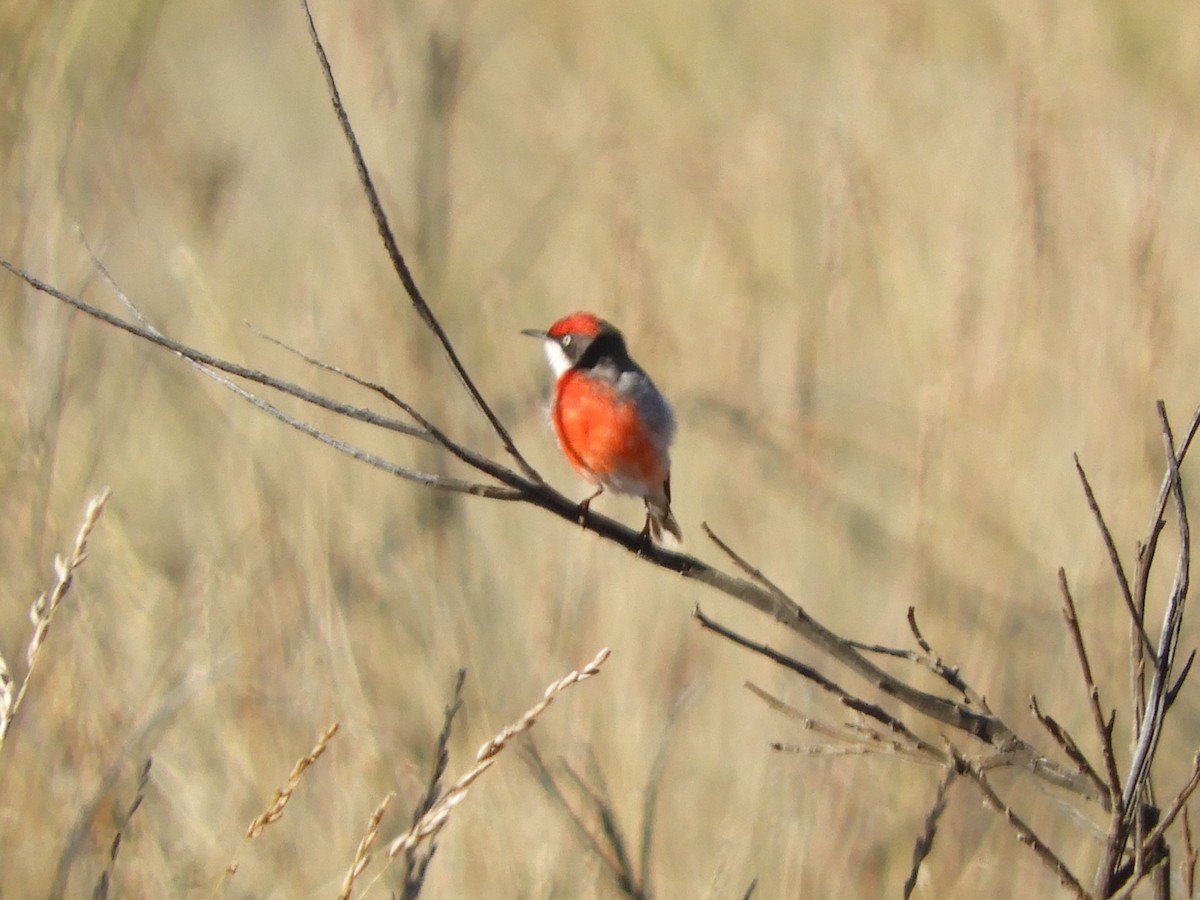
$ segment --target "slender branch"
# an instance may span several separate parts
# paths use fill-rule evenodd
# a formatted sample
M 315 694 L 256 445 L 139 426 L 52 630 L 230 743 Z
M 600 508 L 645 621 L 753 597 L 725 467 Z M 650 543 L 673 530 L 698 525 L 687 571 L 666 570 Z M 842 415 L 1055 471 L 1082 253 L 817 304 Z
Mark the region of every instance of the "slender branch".
M 1188 780 L 1177 794 L 1171 805 L 1155 827 L 1145 838 L 1146 845 L 1151 846 L 1164 838 L 1166 832 L 1185 808 L 1185 804 L 1200 785 L 1200 752 L 1194 756 L 1192 770 Z
M 1180 543 L 1175 576 L 1169 596 L 1156 654 L 1157 664 L 1147 698 L 1146 713 L 1125 784 L 1123 803 L 1127 822 L 1148 777 L 1164 721 L 1167 694 L 1189 585 L 1190 555 L 1190 535 L 1179 467 L 1180 458 L 1200 422 L 1200 410 L 1194 419 L 1181 452 L 1177 453 L 1172 432 L 1164 404 L 1159 400 L 1157 407 L 1163 432 L 1164 448 L 1168 463 L 1167 482 L 1176 509 Z
M 1099 791 L 1109 792 L 1109 787 L 1097 772 L 1069 731 L 1051 716 L 1042 712 L 1036 697 L 1031 697 L 1031 710 L 1039 722 L 1062 749 L 1067 756 L 1093 783 Z
M 1089 894 L 1062 860 L 1045 844 L 1019 816 L 1000 799 L 981 770 L 951 748 L 951 753 L 956 771 L 965 776 L 979 789 L 989 807 L 1004 817 L 1017 834 L 1019 841 L 1030 847 L 1044 864 L 1053 871 L 1063 885 L 1070 889 L 1080 900 L 1088 900 Z
M 1075 649 L 1088 699 L 1093 722 L 1101 747 L 1107 788 L 1115 803 L 1119 803 L 1121 795 L 1121 783 L 1116 764 L 1111 731 L 1106 724 L 1099 700 L 1099 690 L 1094 680 L 1087 652 L 1080 628 L 1075 605 L 1064 571 L 1061 567 L 1058 572 L 1060 590 L 1064 601 L 1063 615 Z
M 511 435 L 479 391 L 458 356 L 448 336 L 421 293 L 398 246 L 341 98 L 328 57 L 321 41 L 307 0 L 301 0 L 311 40 L 324 76 L 332 105 L 352 155 L 359 180 L 369 203 L 381 239 L 394 269 L 419 316 L 436 337 L 458 378 L 501 441 L 506 451 L 511 455 L 528 478 L 538 484 L 542 483 L 542 477 L 525 459 L 517 448 Z
M 421 429 L 367 410 L 340 403 L 294 384 L 259 371 L 212 355 L 167 337 L 152 327 L 138 326 L 64 292 L 41 280 L 1 256 L 0 266 L 25 282 L 31 287 L 95 319 L 174 353 L 182 358 L 279 391 L 322 409 L 371 425 L 433 443 L 433 438 Z
M 1144 649 L 1153 656 L 1153 645 L 1145 631 L 1142 620 L 1134 603 L 1133 595 L 1118 550 L 1102 513 L 1087 476 L 1077 454 L 1073 454 L 1074 463 L 1083 487 L 1089 508 L 1098 525 L 1125 603 L 1135 630 L 1143 643 Z
M 921 864 L 928 856 L 932 849 L 939 821 L 945 809 L 948 790 L 958 774 L 953 767 L 947 767 L 945 775 L 938 784 L 933 805 L 926 817 L 922 833 L 915 843 L 910 871 L 903 888 L 903 897 L 908 900 L 915 888 Z
M 945 754 L 915 734 L 901 721 L 879 706 L 855 696 L 816 670 L 761 643 L 752 641 L 713 620 L 704 614 L 697 604 L 693 610 L 693 615 L 702 626 L 743 647 L 764 656 L 807 679 L 838 698 L 842 704 L 882 724 L 903 737 L 935 759 L 944 760 Z

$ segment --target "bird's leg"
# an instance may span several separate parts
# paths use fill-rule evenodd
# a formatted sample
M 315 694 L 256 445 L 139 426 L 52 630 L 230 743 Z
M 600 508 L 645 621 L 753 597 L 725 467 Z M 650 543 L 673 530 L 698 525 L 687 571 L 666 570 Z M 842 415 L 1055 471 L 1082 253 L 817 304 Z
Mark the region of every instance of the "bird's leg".
M 578 507 L 578 521 L 580 525 L 585 525 L 591 502 L 598 497 L 604 492 L 604 488 L 601 484 L 594 493 L 583 500 Z
M 646 552 L 652 548 L 653 544 L 651 533 L 651 518 L 648 510 L 647 517 L 643 528 L 640 533 L 639 549 L 637 551 L 637 556 L 644 556 Z

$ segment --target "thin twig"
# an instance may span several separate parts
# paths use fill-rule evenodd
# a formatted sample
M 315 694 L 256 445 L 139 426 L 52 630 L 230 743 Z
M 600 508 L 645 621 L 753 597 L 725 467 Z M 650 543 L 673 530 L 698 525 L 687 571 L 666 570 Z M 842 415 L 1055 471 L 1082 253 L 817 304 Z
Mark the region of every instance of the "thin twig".
M 1200 752 L 1194 756 L 1192 771 L 1188 780 L 1180 790 L 1165 813 L 1161 815 L 1158 823 L 1145 838 L 1146 845 L 1150 846 L 1163 839 L 1167 831 L 1184 808 L 1187 801 L 1200 785 Z
M 962 676 L 958 668 L 946 665 L 940 655 L 936 653 L 921 631 L 916 620 L 915 607 L 909 606 L 907 612 L 907 620 L 912 634 L 923 654 L 918 660 L 928 667 L 932 672 L 961 694 L 969 702 L 973 703 L 986 712 L 991 712 L 984 696 L 973 690 Z
M 1149 775 L 1164 721 L 1167 695 L 1189 586 L 1190 554 L 1190 535 L 1179 467 L 1180 456 L 1176 451 L 1172 432 L 1164 404 L 1160 400 L 1157 406 L 1163 433 L 1164 448 L 1168 463 L 1167 479 L 1176 510 L 1180 544 L 1175 575 L 1168 600 L 1156 654 L 1157 664 L 1147 698 L 1146 713 L 1125 784 L 1123 802 L 1127 822 Z M 1194 433 L 1194 427 L 1190 432 L 1184 446 Z
M 780 615 L 787 613 L 794 614 L 799 611 L 799 606 L 774 582 L 770 579 L 759 569 L 751 564 L 728 544 L 715 534 L 707 522 L 702 522 L 701 527 L 705 534 L 720 550 L 726 554 L 733 563 L 753 580 L 765 587 L 777 600 L 781 608 Z
M 1030 701 L 1031 710 L 1036 718 L 1059 745 L 1070 760 L 1076 764 L 1093 782 L 1098 790 L 1109 791 L 1109 787 L 1096 771 L 1073 737 L 1065 727 L 1051 716 L 1043 713 L 1039 706 L 1036 695 Z
M 693 608 L 693 616 L 702 626 L 743 647 L 753 651 L 795 672 L 835 696 L 846 706 L 876 721 L 902 736 L 931 757 L 937 759 L 944 759 L 945 755 L 913 732 L 901 721 L 879 706 L 854 695 L 816 670 L 761 643 L 752 641 L 709 618 L 698 605 Z
M 957 772 L 968 778 L 980 791 L 989 807 L 1004 817 L 1017 834 L 1018 840 L 1030 847 L 1042 862 L 1055 873 L 1060 882 L 1074 892 L 1080 900 L 1087 900 L 1090 896 L 1067 866 L 995 792 L 983 772 L 959 754 L 957 750 L 949 748 Z
M 543 483 L 540 475 L 524 458 L 517 448 L 511 435 L 483 397 L 460 360 L 448 336 L 421 293 L 398 246 L 351 123 L 344 107 L 331 65 L 320 38 L 307 0 L 301 0 L 311 40 L 322 70 L 331 102 L 354 161 L 356 172 L 369 204 L 381 239 L 390 260 L 413 306 L 424 323 L 436 337 L 458 378 L 501 441 L 505 449 L 516 461 L 526 477 L 539 484 Z
M 1121 794 L 1121 783 L 1116 764 L 1111 731 L 1106 724 L 1099 700 L 1099 690 L 1094 680 L 1085 644 L 1078 620 L 1076 608 L 1064 571 L 1061 567 L 1058 572 L 1060 590 L 1064 604 L 1063 613 L 1068 632 L 1072 639 L 1088 699 L 1094 727 L 1100 742 L 1107 788 L 1117 810 L 1124 809 L 1119 805 Z
M 903 897 L 908 900 L 915 887 L 921 865 L 931 852 L 937 832 L 938 824 L 946 806 L 946 796 L 951 785 L 958 775 L 953 767 L 947 767 L 945 775 L 938 784 L 933 805 L 926 816 L 922 833 L 915 843 L 910 871 L 903 888 Z
M 1144 649 L 1153 656 L 1153 645 L 1145 631 L 1139 614 L 1134 602 L 1133 595 L 1117 548 L 1084 469 L 1077 454 L 1073 454 L 1074 463 L 1084 491 L 1088 505 L 1098 525 L 1124 600 L 1133 625 L 1143 644 Z

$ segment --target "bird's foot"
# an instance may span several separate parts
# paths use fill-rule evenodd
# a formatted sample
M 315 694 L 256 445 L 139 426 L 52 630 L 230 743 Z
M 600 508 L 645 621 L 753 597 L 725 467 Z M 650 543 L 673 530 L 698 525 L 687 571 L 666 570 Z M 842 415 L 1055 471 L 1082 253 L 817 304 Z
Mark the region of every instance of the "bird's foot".
M 602 487 L 579 503 L 577 510 L 577 522 L 582 526 L 586 527 L 591 502 L 603 493 Z

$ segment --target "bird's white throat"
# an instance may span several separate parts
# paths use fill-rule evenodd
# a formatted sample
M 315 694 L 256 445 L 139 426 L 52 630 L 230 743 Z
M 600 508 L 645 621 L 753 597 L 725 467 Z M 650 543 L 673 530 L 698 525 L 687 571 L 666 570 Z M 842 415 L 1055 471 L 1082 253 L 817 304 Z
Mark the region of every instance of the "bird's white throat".
M 562 347 L 556 339 L 548 338 L 543 341 L 544 351 L 549 365 L 553 372 L 555 379 L 559 377 L 571 367 L 571 363 Z

